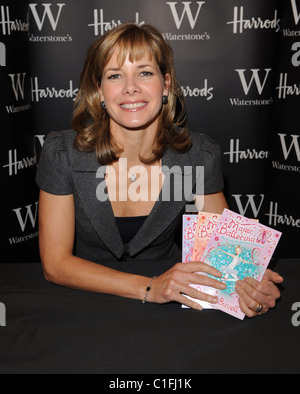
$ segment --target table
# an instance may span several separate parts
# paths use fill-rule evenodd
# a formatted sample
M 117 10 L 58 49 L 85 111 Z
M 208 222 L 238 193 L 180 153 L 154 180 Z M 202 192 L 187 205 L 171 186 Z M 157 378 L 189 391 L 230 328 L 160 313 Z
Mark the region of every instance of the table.
M 148 303 L 144 304 L 140 301 L 64 288 L 45 281 L 40 263 L 12 264 L 0 264 L 0 302 L 4 304 L 6 309 L 6 326 L 0 327 L 0 374 L 152 374 L 156 375 L 173 374 L 248 373 L 300 373 L 300 325 L 291 323 L 294 314 L 294 323 L 300 322 L 292 308 L 295 303 L 300 302 L 300 259 L 273 261 L 274 269 L 285 277 L 285 282 L 281 286 L 282 296 L 276 307 L 266 315 L 252 319 L 246 318 L 242 321 L 216 310 L 196 311 L 184 308 L 175 303 L 160 305 Z M 164 269 L 168 262 L 158 262 L 146 265 L 150 275 Z M 133 263 L 135 272 L 144 269 L 142 263 Z M 124 266 L 124 270 L 132 270 L 128 261 Z

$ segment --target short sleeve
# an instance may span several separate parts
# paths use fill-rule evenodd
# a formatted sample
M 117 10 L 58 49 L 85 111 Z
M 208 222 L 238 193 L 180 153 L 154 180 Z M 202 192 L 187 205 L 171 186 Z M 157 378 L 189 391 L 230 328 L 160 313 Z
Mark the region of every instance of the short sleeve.
M 205 134 L 200 133 L 196 132 L 191 132 L 191 134 L 193 145 L 191 150 L 190 155 L 193 165 L 198 166 L 203 166 L 204 170 L 204 195 L 210 194 L 217 193 L 222 191 L 224 187 L 224 183 L 222 169 L 221 148 L 215 141 Z
M 68 162 L 68 154 L 65 136 L 59 132 L 52 132 L 47 135 L 39 160 L 36 176 L 36 182 L 39 188 L 51 194 L 60 195 L 64 195 L 73 194 L 73 184 L 70 166 Z
M 224 185 L 224 181 L 223 177 L 222 168 L 221 149 L 219 145 L 209 137 L 203 135 L 202 148 L 202 152 L 204 160 L 204 194 L 211 194 L 223 191 Z

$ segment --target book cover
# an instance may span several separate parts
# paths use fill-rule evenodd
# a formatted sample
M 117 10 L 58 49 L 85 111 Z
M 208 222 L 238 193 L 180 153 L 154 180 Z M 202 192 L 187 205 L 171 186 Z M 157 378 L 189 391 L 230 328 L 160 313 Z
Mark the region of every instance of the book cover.
M 184 214 L 183 217 L 183 223 L 182 244 L 182 262 L 191 262 L 192 260 L 193 246 L 194 248 L 195 233 L 198 215 L 196 214 Z
M 227 286 L 225 290 L 217 290 L 210 288 L 210 294 L 218 295 L 219 303 L 212 306 L 242 320 L 245 315 L 240 309 L 238 299 L 238 295 L 235 291 L 235 284 L 237 280 L 242 280 L 246 277 L 251 277 L 259 281 L 261 280 L 268 265 L 281 236 L 281 232 L 275 230 L 227 209 L 225 209 L 218 222 L 217 226 L 212 234 L 202 257 L 202 261 L 214 267 L 223 273 L 221 279 Z
M 202 261 L 202 257 L 205 250 L 208 242 L 219 221 L 220 215 L 218 214 L 203 212 L 199 212 L 197 222 L 195 233 L 195 237 L 193 250 L 192 257 L 192 261 Z
M 211 213 L 203 212 L 199 212 L 198 215 L 194 215 L 193 232 L 193 243 L 188 245 L 186 252 L 189 252 L 188 257 L 184 257 L 188 260 L 183 260 L 184 262 L 189 261 L 202 261 L 202 256 L 210 237 L 216 226 L 219 219 L 220 215 Z M 191 298 L 187 296 L 187 298 L 191 299 L 201 305 L 203 309 L 213 309 L 212 305 L 205 301 L 200 300 Z M 190 286 L 202 292 L 207 292 L 207 287 L 195 284 L 190 284 Z M 190 230 L 186 230 L 186 235 L 190 234 Z M 190 246 L 193 249 L 189 249 Z M 211 292 L 211 289 L 208 290 Z

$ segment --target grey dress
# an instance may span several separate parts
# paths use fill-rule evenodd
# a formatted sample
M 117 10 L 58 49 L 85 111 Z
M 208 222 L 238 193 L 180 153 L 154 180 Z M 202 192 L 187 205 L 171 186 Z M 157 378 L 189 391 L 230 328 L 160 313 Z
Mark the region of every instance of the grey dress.
M 76 224 L 75 255 L 88 260 L 108 266 L 113 266 L 112 262 L 162 260 L 176 262 L 181 261 L 180 241 L 182 218 L 187 201 L 190 197 L 185 195 L 183 186 L 185 182 L 193 187 L 192 191 L 195 195 L 195 190 L 197 173 L 195 169 L 199 166 L 204 166 L 204 194 L 210 194 L 222 191 L 223 187 L 223 180 L 221 168 L 221 152 L 219 146 L 207 136 L 199 133 L 191 133 L 193 146 L 187 153 L 179 154 L 167 148 L 162 160 L 163 171 L 169 181 L 164 183 L 160 195 L 151 212 L 130 242 L 124 245 L 119 232 L 109 199 L 101 202 L 97 196 L 97 188 L 104 179 L 106 166 L 100 166 L 94 153 L 88 153 L 76 150 L 73 145 L 76 132 L 72 130 L 58 132 L 52 132 L 48 135 L 44 144 L 39 163 L 36 179 L 39 188 L 49 193 L 57 195 L 74 194 Z M 178 191 L 182 185 L 182 193 L 178 199 Z M 163 195 L 169 195 L 168 201 L 164 201 Z

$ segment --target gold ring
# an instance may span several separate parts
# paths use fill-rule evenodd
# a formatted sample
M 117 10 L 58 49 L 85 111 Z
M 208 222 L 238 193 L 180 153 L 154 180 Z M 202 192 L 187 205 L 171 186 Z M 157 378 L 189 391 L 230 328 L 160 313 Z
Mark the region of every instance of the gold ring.
M 263 307 L 264 306 L 260 303 L 258 303 L 256 308 L 255 311 L 256 313 L 260 313 L 262 311 Z

